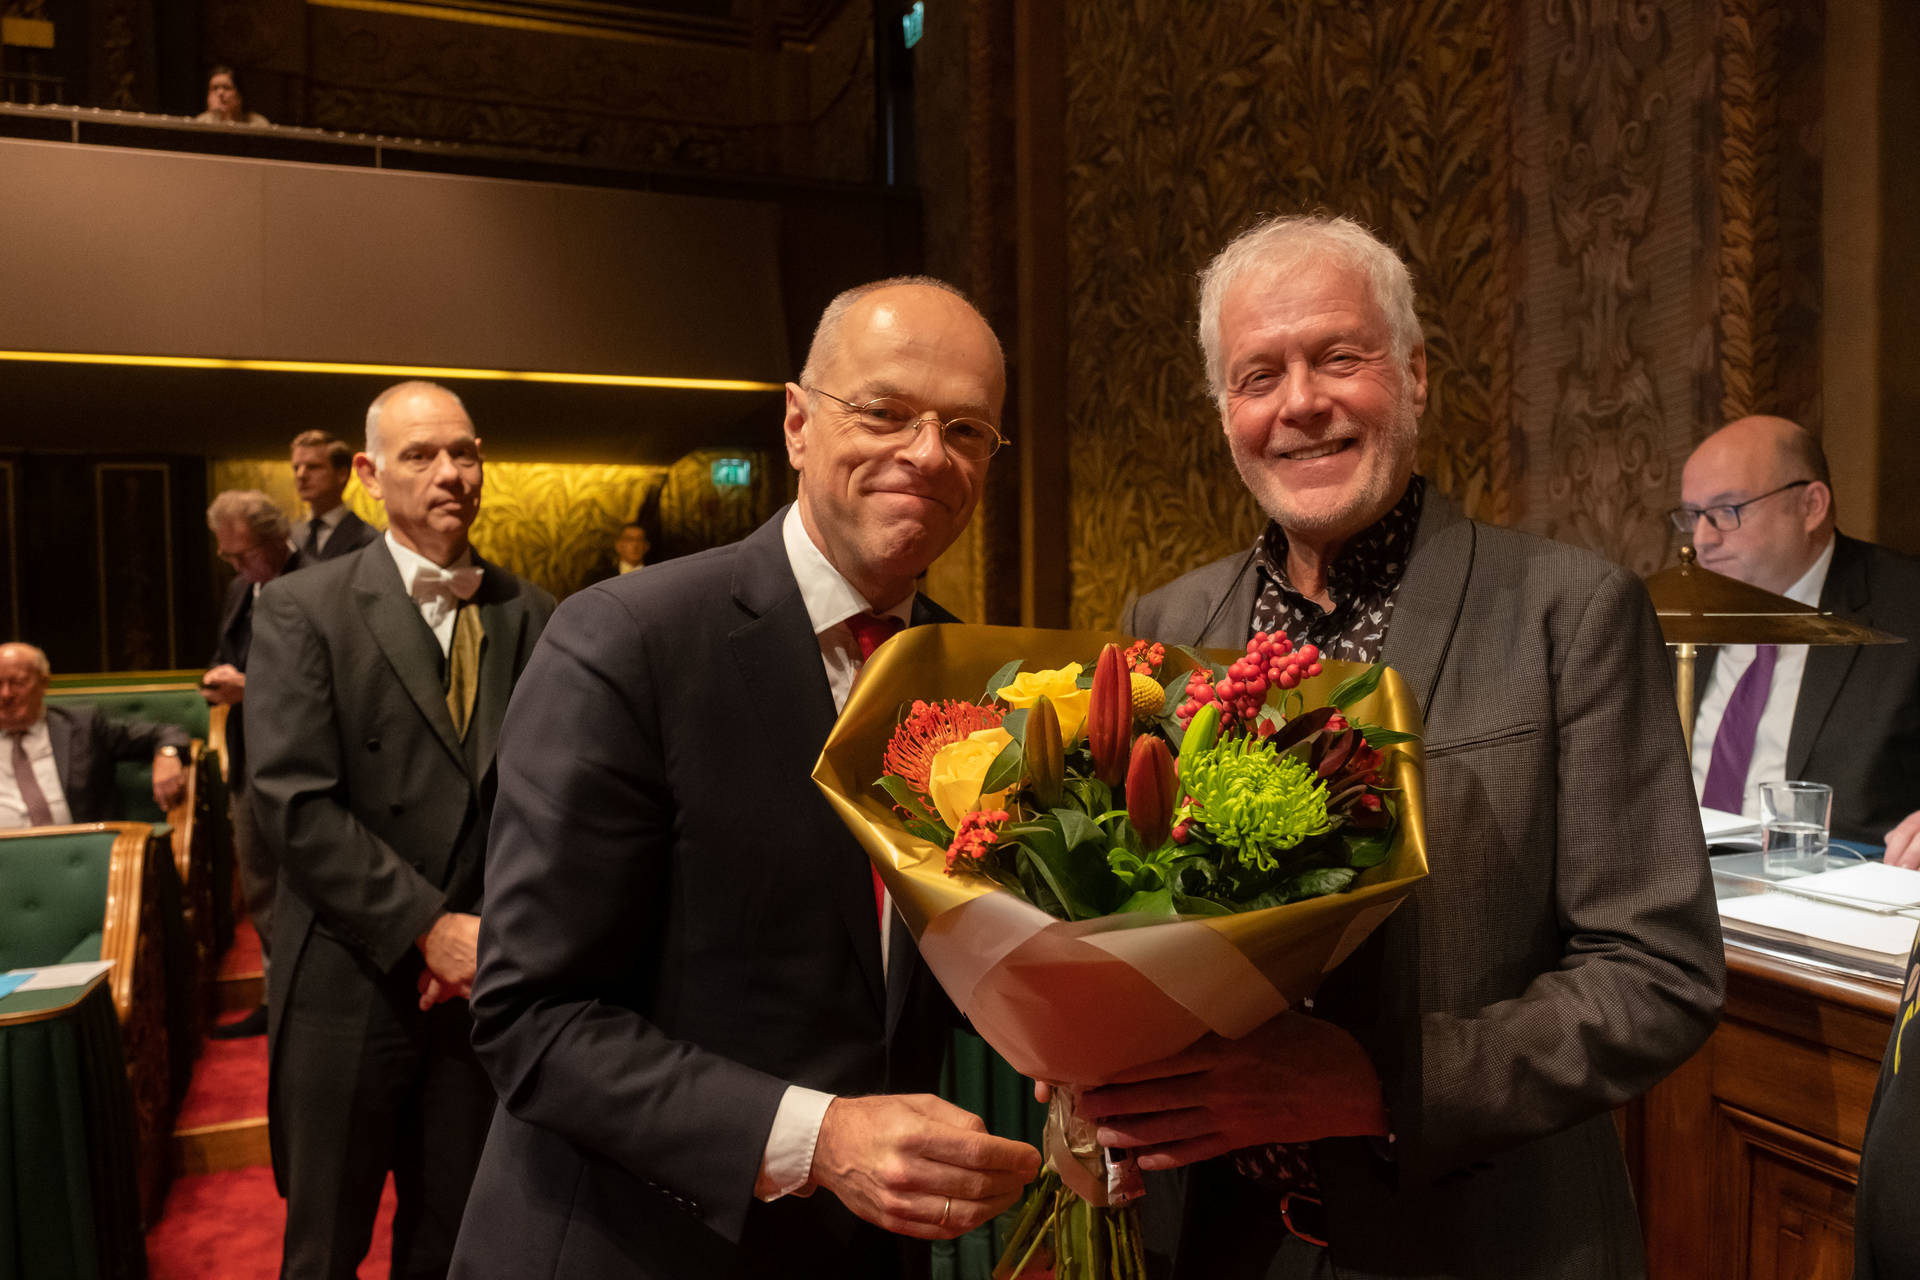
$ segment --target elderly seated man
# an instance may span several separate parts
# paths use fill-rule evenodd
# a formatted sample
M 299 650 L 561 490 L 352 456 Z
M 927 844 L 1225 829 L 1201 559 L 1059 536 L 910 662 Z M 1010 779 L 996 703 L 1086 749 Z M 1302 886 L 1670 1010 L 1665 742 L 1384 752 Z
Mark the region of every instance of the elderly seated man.
M 153 798 L 162 811 L 171 808 L 184 794 L 187 780 L 182 758 L 192 740 L 181 728 L 135 720 L 113 720 L 87 705 L 46 707 L 44 699 L 52 671 L 45 653 L 33 645 L 16 642 L 0 645 L 0 730 L 7 738 L 5 766 L 0 766 L 0 829 L 108 820 L 115 817 L 114 765 L 122 761 L 152 761 Z

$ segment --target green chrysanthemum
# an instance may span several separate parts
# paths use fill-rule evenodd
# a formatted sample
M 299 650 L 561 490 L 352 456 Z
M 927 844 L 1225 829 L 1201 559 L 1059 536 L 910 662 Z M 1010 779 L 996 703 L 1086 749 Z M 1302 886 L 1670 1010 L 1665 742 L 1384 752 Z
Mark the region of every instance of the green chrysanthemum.
M 1203 751 L 1190 752 L 1180 760 L 1180 785 L 1191 800 L 1185 811 L 1206 828 L 1207 835 L 1218 844 L 1235 849 L 1242 866 L 1269 872 L 1277 866 L 1274 855 L 1331 829 L 1325 785 L 1296 757 L 1276 755 L 1249 737 L 1220 740 Z

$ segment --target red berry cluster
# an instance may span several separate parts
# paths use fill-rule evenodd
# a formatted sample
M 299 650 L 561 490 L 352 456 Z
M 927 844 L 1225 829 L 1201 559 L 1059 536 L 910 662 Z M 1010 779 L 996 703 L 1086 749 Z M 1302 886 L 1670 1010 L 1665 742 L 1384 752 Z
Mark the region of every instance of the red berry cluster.
M 1296 651 L 1285 634 L 1256 633 L 1247 646 L 1246 656 L 1230 665 L 1225 678 L 1215 683 L 1210 672 L 1197 669 L 1189 674 L 1185 700 L 1177 710 L 1178 719 L 1184 726 L 1203 705 L 1216 702 L 1220 709 L 1222 732 L 1256 722 L 1269 690 L 1275 687 L 1291 691 L 1304 679 L 1321 673 L 1318 647 L 1308 643 Z
M 1157 676 L 1159 669 L 1165 658 L 1165 648 L 1163 644 L 1143 641 L 1136 642 L 1125 650 L 1123 657 L 1129 673 Z

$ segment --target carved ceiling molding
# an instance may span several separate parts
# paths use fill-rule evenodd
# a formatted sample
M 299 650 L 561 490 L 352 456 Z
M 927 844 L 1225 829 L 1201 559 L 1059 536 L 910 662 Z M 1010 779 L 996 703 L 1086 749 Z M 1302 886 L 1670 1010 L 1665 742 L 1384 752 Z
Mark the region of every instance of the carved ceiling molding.
M 732 16 L 716 17 L 634 5 L 595 3 L 587 0 L 307 0 L 309 7 L 389 14 L 519 32 L 535 32 L 621 42 L 663 42 L 744 47 L 756 42 L 756 26 L 751 20 Z M 778 7 L 770 36 L 781 44 L 810 44 L 846 6 L 846 0 L 785 0 Z

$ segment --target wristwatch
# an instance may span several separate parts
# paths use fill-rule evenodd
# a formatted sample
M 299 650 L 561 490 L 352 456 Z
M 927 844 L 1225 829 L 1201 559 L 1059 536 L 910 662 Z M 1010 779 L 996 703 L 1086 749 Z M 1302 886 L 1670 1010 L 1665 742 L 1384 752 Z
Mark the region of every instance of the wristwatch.
M 180 749 L 176 746 L 170 744 L 161 746 L 156 752 L 156 756 L 170 757 L 176 759 L 180 758 L 181 754 Z

